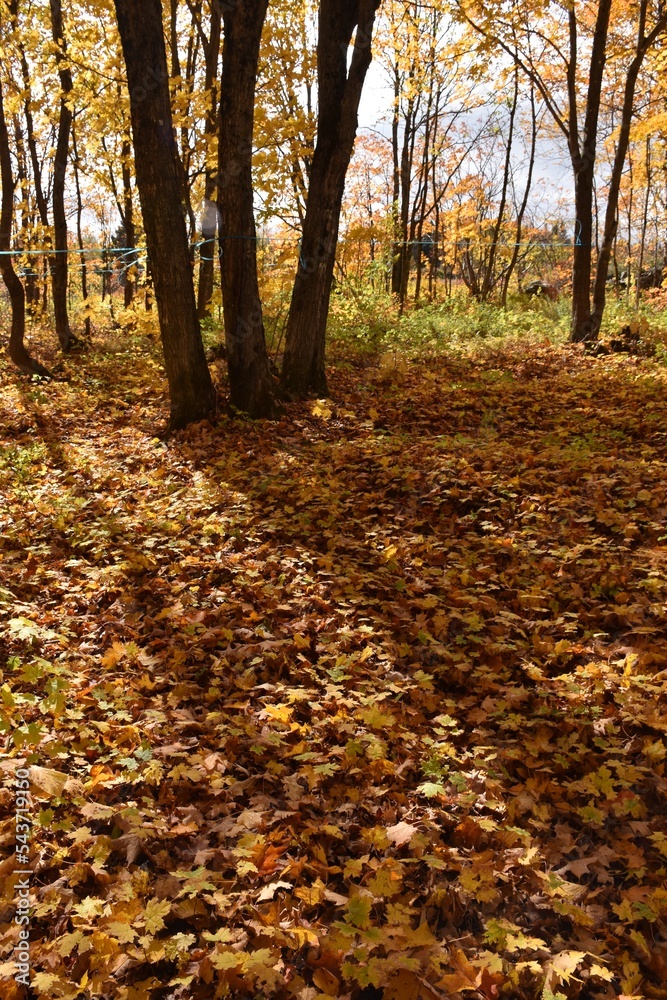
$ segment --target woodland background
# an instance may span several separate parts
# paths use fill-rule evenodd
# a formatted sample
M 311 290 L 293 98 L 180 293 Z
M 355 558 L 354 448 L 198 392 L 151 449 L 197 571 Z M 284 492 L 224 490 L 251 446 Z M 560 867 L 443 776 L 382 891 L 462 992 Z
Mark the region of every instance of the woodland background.
M 665 261 L 664 12 L 648 3 L 532 7 L 527 1 L 507 9 L 461 3 L 351 3 L 339 9 L 313 3 L 165 3 L 160 55 L 147 48 L 148 18 L 127 29 L 147 33 L 138 49 L 136 79 L 129 88 L 113 4 L 31 5 L 12 0 L 3 7 L 5 183 L 7 198 L 2 229 L 3 260 L 24 280 L 29 318 L 51 312 L 61 346 L 67 351 L 74 333 L 108 321 L 152 326 L 139 309 L 125 315 L 109 293 L 121 286 L 126 310 L 159 263 L 149 263 L 135 175 L 130 93 L 139 112 L 168 89 L 173 134 L 159 159 L 173 160 L 175 195 L 185 219 L 188 254 L 196 285 L 198 316 L 208 331 L 221 329 L 224 296 L 216 260 L 231 274 L 234 254 L 257 250 L 244 305 L 228 303 L 223 325 L 229 339 L 239 323 L 261 330 L 253 350 L 262 354 L 264 334 L 275 362 L 290 366 L 299 322 L 298 287 L 307 288 L 326 324 L 330 292 L 306 281 L 325 258 L 335 311 L 366 340 L 368 325 L 380 340 L 408 304 L 431 305 L 468 291 L 474 302 L 511 304 L 526 286 L 551 299 L 571 295 L 571 338 L 595 341 L 602 327 L 607 298 L 639 306 L 643 294 L 661 286 Z M 254 18 L 257 50 L 245 54 L 252 65 L 247 81 L 236 77 L 236 22 L 247 32 Z M 283 370 L 282 385 L 293 395 L 326 389 L 322 364 L 315 378 Z M 249 412 L 271 404 L 249 400 L 232 370 L 232 402 Z M 227 100 L 226 93 L 243 94 L 249 133 Z M 164 183 L 154 179 L 150 219 L 167 199 Z M 320 167 L 339 148 L 342 160 L 329 175 Z M 371 91 L 361 96 L 372 49 Z M 28 368 L 16 331 L 15 360 Z M 356 110 L 368 124 L 357 133 Z M 565 320 L 565 304 L 549 320 Z M 323 324 L 310 311 L 310 326 Z

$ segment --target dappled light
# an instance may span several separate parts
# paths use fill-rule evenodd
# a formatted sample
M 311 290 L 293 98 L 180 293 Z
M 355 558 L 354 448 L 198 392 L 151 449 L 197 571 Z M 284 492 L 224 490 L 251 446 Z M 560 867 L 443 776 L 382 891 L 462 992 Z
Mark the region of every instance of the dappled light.
M 85 368 L 65 362 L 68 379 L 44 389 L 3 371 L 0 598 L 3 608 L 5 775 L 28 760 L 35 804 L 32 933 L 33 990 L 40 996 L 451 997 L 663 997 L 667 977 L 665 863 L 665 746 L 666 373 L 656 362 L 624 356 L 587 359 L 579 349 L 514 343 L 392 367 L 342 349 L 331 375 L 332 399 L 293 404 L 282 420 L 265 424 L 230 418 L 194 425 L 165 443 L 155 436 L 151 354 L 131 344 L 125 354 L 89 351 Z

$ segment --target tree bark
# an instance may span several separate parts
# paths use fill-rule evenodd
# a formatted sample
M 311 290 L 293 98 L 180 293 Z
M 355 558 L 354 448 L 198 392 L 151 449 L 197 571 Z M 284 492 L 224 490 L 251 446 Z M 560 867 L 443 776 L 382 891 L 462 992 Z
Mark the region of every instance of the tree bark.
M 84 326 L 86 338 L 90 338 L 91 332 L 90 310 L 88 300 L 88 279 L 87 264 L 83 239 L 82 223 L 83 205 L 79 173 L 80 167 L 76 139 L 76 132 L 73 122 L 72 131 L 72 143 L 73 165 L 77 206 L 76 220 L 77 236 L 80 254 L 81 282 L 81 289 L 84 313 Z
M 191 154 L 188 138 L 188 131 L 185 121 L 189 112 L 195 67 L 193 37 L 191 31 L 187 47 L 185 77 L 183 76 L 179 53 L 178 10 L 178 0 L 169 0 L 170 14 L 169 18 L 170 60 L 170 71 L 174 94 L 178 98 L 184 118 L 180 127 L 180 149 L 178 164 L 181 174 L 183 209 L 189 224 L 188 245 L 194 240 L 196 231 L 196 219 L 191 200 L 190 158 Z M 191 249 L 191 267 L 195 257 Z
M 15 184 L 12 168 L 9 138 L 4 109 L 3 93 L 0 85 L 0 177 L 2 185 L 2 197 L 0 211 L 0 271 L 10 298 L 12 318 L 8 352 L 11 359 L 22 372 L 31 375 L 50 376 L 49 371 L 30 355 L 24 344 L 25 328 L 25 293 L 23 285 L 14 268 L 10 253 L 14 204 L 13 200 Z
M 269 0 L 244 0 L 244 3 L 228 3 L 223 6 L 224 34 L 220 118 L 221 123 L 218 168 L 218 206 L 220 214 L 221 259 L 220 265 L 231 405 L 255 418 L 277 416 L 280 411 L 275 384 L 270 372 L 258 285 L 256 231 L 254 215 L 252 172 L 254 108 L 256 83 L 261 37 Z
M 501 293 L 501 306 L 506 309 L 509 285 L 520 255 L 523 226 L 523 221 L 527 207 L 531 189 L 535 161 L 537 138 L 537 120 L 534 85 L 531 80 L 529 100 L 531 109 L 531 133 L 528 162 L 528 167 L 522 201 L 517 213 L 515 225 L 515 240 L 510 260 L 502 280 Z M 518 75 L 518 67 L 515 63 L 515 71 Z
M 52 205 L 54 229 L 54 254 L 51 261 L 52 291 L 56 332 L 61 347 L 64 352 L 69 351 L 75 342 L 70 325 L 67 302 L 68 280 L 68 233 L 64 199 L 65 186 L 72 118 L 72 112 L 67 100 L 73 88 L 71 72 L 66 62 L 61 0 L 50 0 L 51 25 L 56 54 L 61 91 L 59 118 L 53 173 Z
M 435 9 L 432 13 L 431 30 L 431 43 L 428 60 L 428 78 L 424 122 L 423 145 L 420 160 L 417 194 L 414 201 L 412 212 L 412 225 L 415 232 L 417 253 L 414 300 L 417 304 L 420 300 L 424 263 L 424 230 L 427 214 L 427 206 L 431 173 L 430 168 L 430 160 L 437 129 L 439 90 L 436 80 L 436 43 L 439 18 Z M 431 257 L 438 254 L 432 241 L 429 248 Z
M 134 207 L 131 178 L 131 145 L 129 141 L 124 139 L 121 152 L 122 160 L 123 206 L 122 220 L 125 236 L 125 246 L 129 249 L 135 247 L 136 237 L 134 218 Z M 136 252 L 130 254 L 126 252 L 127 256 L 124 257 L 125 267 L 124 305 L 127 309 L 133 302 L 137 278 Z
M 198 291 L 198 314 L 201 319 L 209 314 L 213 294 L 214 276 L 215 240 L 217 225 L 217 208 L 214 201 L 216 194 L 216 171 L 207 167 L 205 176 L 204 203 L 202 215 Z M 204 126 L 205 141 L 208 147 L 219 132 L 217 75 L 220 51 L 221 31 L 221 16 L 219 3 L 213 2 L 211 7 L 209 33 L 204 45 L 205 67 L 204 89 L 209 96 L 209 105 Z
M 137 182 L 156 297 L 171 403 L 169 431 L 212 415 L 215 409 L 215 392 L 206 363 L 197 314 L 182 200 L 181 177 L 171 115 L 161 0 L 114 0 L 128 79 Z
M 398 296 L 399 310 L 402 313 L 406 303 L 413 250 L 410 228 L 410 207 L 414 154 L 417 135 L 417 106 L 420 98 L 410 98 L 404 117 L 404 134 L 400 158 L 399 177 L 400 200 L 397 207 L 398 239 L 395 248 L 394 264 L 392 271 L 392 292 Z
M 400 284 L 400 274 L 399 257 L 403 243 L 400 233 L 400 206 L 401 182 L 399 134 L 400 118 L 400 103 L 402 83 L 400 69 L 396 61 L 393 67 L 393 101 L 391 135 L 392 161 L 392 201 L 391 210 L 393 245 L 392 250 L 392 263 L 390 279 L 390 287 L 392 295 L 398 295 Z
M 662 14 L 649 34 L 645 35 L 647 6 L 647 0 L 641 0 L 639 22 L 635 55 L 627 70 L 621 114 L 621 121 L 609 185 L 605 215 L 602 243 L 598 257 L 593 294 L 593 305 L 592 322 L 596 333 L 600 328 L 606 302 L 606 280 L 617 229 L 618 203 L 624 166 L 629 146 L 636 86 L 639 73 L 646 54 L 660 33 L 667 28 L 667 12 Z M 639 284 L 641 265 L 637 280 Z
M 16 29 L 17 46 L 20 59 L 24 98 L 23 104 L 26 123 L 26 134 L 33 175 L 34 192 L 41 223 L 45 231 L 45 238 L 48 239 L 49 222 L 47 201 L 42 182 L 42 168 L 37 149 L 32 111 L 33 103 L 30 72 L 21 37 L 20 27 L 18 19 L 18 0 L 10 0 L 9 7 L 10 17 Z
M 122 137 L 121 156 L 122 198 L 117 185 L 113 167 L 113 158 L 109 157 L 107 165 L 110 183 L 123 229 L 123 239 L 125 250 L 119 259 L 123 266 L 124 288 L 124 308 L 130 307 L 134 299 L 137 284 L 138 270 L 136 262 L 138 255 L 133 250 L 136 240 L 136 229 L 134 219 L 134 203 L 132 187 L 132 145 L 129 134 Z M 106 287 L 103 275 L 102 301 L 104 301 Z M 104 150 L 109 156 L 103 135 L 101 143 Z M 118 84 L 118 100 L 122 98 L 121 85 Z
M 21 76 L 23 88 L 23 107 L 26 126 L 26 138 L 32 171 L 32 180 L 39 218 L 42 228 L 41 240 L 44 246 L 53 246 L 50 232 L 47 201 L 42 182 L 42 168 L 37 147 L 32 110 L 33 104 L 30 71 L 22 40 L 18 15 L 18 0 L 9 0 L 9 10 L 10 18 L 15 30 L 16 43 L 21 67 Z M 38 283 L 37 276 L 37 262 L 34 266 L 35 274 L 34 281 L 28 281 L 28 304 L 32 315 L 46 314 L 48 297 L 48 260 L 42 258 L 42 273 Z
M 570 338 L 572 342 L 581 342 L 595 338 L 598 331 L 594 327 L 591 317 L 591 304 L 590 295 L 592 268 L 593 230 L 593 199 L 594 163 L 582 161 L 578 170 L 574 163 L 575 208 L 576 220 L 573 253 L 571 333 Z
M 516 115 L 518 110 L 519 88 L 518 68 L 515 63 L 512 97 L 509 106 L 509 118 L 506 133 L 506 148 L 501 189 L 500 201 L 495 221 L 491 229 L 491 243 L 480 289 L 480 300 L 486 303 L 497 282 L 503 278 L 503 271 L 496 275 L 496 261 L 498 253 L 498 248 L 505 216 L 508 192 L 512 168 L 512 157 Z
M 569 11 L 570 35 L 570 58 L 568 71 L 569 121 L 569 147 L 574 176 L 576 220 L 572 278 L 572 309 L 570 338 L 573 343 L 596 339 L 599 328 L 591 314 L 590 286 L 592 270 L 594 186 L 598 125 L 611 5 L 611 0 L 599 0 L 596 22 L 591 51 L 587 97 L 583 135 L 580 142 L 577 116 L 576 81 L 577 47 L 577 29 L 574 8 Z
M 371 60 L 371 47 L 376 12 L 381 0 L 321 0 L 319 12 L 318 67 L 319 107 L 317 141 L 313 158 L 300 255 L 286 331 L 286 345 L 282 375 L 282 388 L 286 398 L 303 398 L 312 392 L 320 396 L 328 394 L 324 363 L 326 331 L 344 186 L 356 136 L 358 108 L 364 82 Z M 348 48 L 356 26 L 356 36 L 348 73 Z
M 646 179 L 641 221 L 639 244 L 638 275 L 641 276 L 644 265 L 646 246 L 646 238 L 648 222 L 648 216 L 651 192 L 651 136 L 647 135 L 644 141 L 645 151 L 645 160 L 644 162 Z M 635 309 L 639 309 L 641 296 L 641 280 L 637 280 L 635 291 Z
M 24 139 L 18 115 L 14 114 L 14 130 L 17 165 L 17 176 L 21 194 L 21 248 L 24 252 L 25 294 L 27 310 L 33 316 L 38 312 L 40 296 L 38 284 L 37 258 L 29 253 L 31 247 L 34 228 L 34 219 L 31 204 Z

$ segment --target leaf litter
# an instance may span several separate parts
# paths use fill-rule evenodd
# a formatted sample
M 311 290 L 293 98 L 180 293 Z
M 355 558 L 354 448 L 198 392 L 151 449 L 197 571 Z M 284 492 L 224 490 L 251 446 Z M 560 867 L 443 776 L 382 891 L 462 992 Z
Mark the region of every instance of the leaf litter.
M 667 374 L 657 363 L 624 357 L 590 359 L 572 348 L 510 344 L 474 356 L 448 356 L 395 366 L 341 354 L 332 373 L 332 400 L 292 405 L 282 422 L 266 424 L 227 418 L 191 428 L 164 444 L 155 437 L 159 366 L 140 346 L 68 363 L 70 380 L 42 388 L 18 379 L 3 363 L 0 568 L 3 770 L 2 996 L 24 996 L 12 979 L 14 859 L 13 772 L 27 763 L 32 767 L 31 988 L 35 997 L 194 998 L 525 998 L 667 997 L 667 717 L 666 708 Z

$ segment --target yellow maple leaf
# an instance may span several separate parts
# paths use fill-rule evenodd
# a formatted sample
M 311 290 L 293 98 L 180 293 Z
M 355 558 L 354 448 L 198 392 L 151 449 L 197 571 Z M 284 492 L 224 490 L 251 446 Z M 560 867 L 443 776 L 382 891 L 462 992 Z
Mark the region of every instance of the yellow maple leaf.
M 555 976 L 558 982 L 564 982 L 569 983 L 571 979 L 576 979 L 573 974 L 586 956 L 585 952 L 564 950 L 557 955 L 548 963 L 546 970 L 546 977 L 548 982 L 551 976 Z
M 216 953 L 211 956 L 210 961 L 214 968 L 222 971 L 237 968 L 248 956 L 247 952 L 239 951 L 225 950 Z
M 125 655 L 126 651 L 125 645 L 117 641 L 115 641 L 110 649 L 106 651 L 101 661 L 101 666 L 108 669 L 113 669 Z
M 136 938 L 137 932 L 129 924 L 118 921 L 110 921 L 105 928 L 109 935 L 121 943 L 125 944 L 130 943 Z
M 147 904 L 145 908 L 144 917 L 146 930 L 148 934 L 154 934 L 161 930 L 165 927 L 164 917 L 171 911 L 171 901 L 167 899 L 163 900 L 152 898 Z
M 325 400 L 314 400 L 311 411 L 314 416 L 321 417 L 324 421 L 329 420 L 332 414 L 332 410 L 327 401 Z
M 309 906 L 313 906 L 317 905 L 323 900 L 325 891 L 325 886 L 319 878 L 309 887 L 300 887 L 295 890 L 295 895 Z

